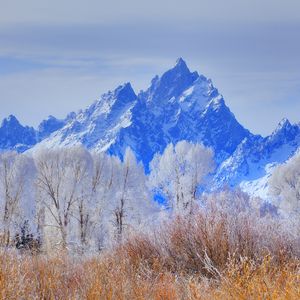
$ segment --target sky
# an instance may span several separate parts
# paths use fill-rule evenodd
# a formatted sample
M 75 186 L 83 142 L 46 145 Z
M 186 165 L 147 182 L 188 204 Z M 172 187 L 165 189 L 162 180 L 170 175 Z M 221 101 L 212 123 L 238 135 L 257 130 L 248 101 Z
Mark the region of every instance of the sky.
M 300 0 L 175 0 L 154 0 L 150 1 L 136 0 L 112 0 L 108 1 L 96 0 L 0 0 L 0 120 L 13 113 L 23 124 L 35 126 L 50 114 L 62 119 L 70 112 L 87 107 L 103 93 L 125 82 L 130 81 L 136 92 L 149 86 L 151 79 L 157 74 L 159 75 L 174 65 L 178 57 L 183 57 L 192 71 L 196 70 L 210 78 L 223 96 L 227 104 L 240 122 L 254 133 L 266 135 L 273 131 L 282 118 L 286 117 L 293 123 L 300 122 Z

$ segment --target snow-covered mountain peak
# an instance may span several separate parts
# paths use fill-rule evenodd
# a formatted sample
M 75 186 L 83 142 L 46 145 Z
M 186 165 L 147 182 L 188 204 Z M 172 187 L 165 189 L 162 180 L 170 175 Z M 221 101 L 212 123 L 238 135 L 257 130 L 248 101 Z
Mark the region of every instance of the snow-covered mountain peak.
M 300 134 L 300 129 L 298 125 L 292 125 L 289 121 L 288 119 L 284 118 L 279 123 L 277 127 L 269 137 L 267 137 L 267 141 L 270 147 L 274 148 L 275 146 L 278 147 L 278 146 L 283 144 L 294 140 L 296 136 Z
M 58 119 L 52 115 L 50 115 L 43 121 L 56 120 Z
M 64 127 L 56 132 L 35 147 L 38 148 L 45 146 L 50 148 L 60 146 L 70 146 L 80 144 L 80 143 L 84 145 L 88 148 L 92 148 L 99 151 L 106 151 L 111 143 L 113 143 L 122 128 L 128 127 L 131 123 L 131 111 L 137 102 L 137 97 L 130 83 L 126 83 L 119 86 L 113 91 L 109 91 L 101 96 L 100 99 L 91 104 L 87 109 L 79 111 L 76 115 L 72 115 L 67 121 Z
M 293 127 L 293 126 L 287 118 L 283 118 L 278 124 L 276 128 L 272 134 L 273 135 L 274 135 L 280 132 L 286 132 L 290 131 Z
M 183 57 L 182 59 L 181 57 L 177 59 L 176 62 L 175 67 L 174 65 L 173 69 L 182 70 L 184 72 L 189 72 L 189 69 L 186 63 L 183 59 Z
M 160 77 L 156 76 L 152 79 L 150 87 L 144 92 L 143 91 L 139 94 L 139 98 L 149 103 L 156 102 L 160 102 L 163 100 L 168 101 L 169 99 L 176 98 L 182 94 L 186 89 L 188 89 L 199 76 L 197 72 L 191 72 L 184 61 L 182 59 L 178 59 L 176 65 L 172 68 L 167 71 Z
M 101 96 L 99 100 L 95 101 L 96 102 L 89 107 L 94 110 L 94 107 L 102 106 L 104 102 L 108 104 L 109 102 L 112 106 L 113 103 L 117 103 L 124 104 L 135 101 L 137 97 L 130 83 L 123 83 L 125 84 L 119 86 L 115 89 L 113 91 L 109 91 Z
M 124 101 L 123 102 L 135 100 L 137 97 L 130 83 L 128 82 L 121 85 L 119 86 L 112 92 L 111 93 L 113 96 L 114 97 L 120 101 Z
M 65 119 L 64 120 L 58 119 L 51 115 L 49 115 L 46 119 L 41 122 L 38 127 L 38 140 L 40 141 L 49 136 L 54 132 L 58 130 L 64 126 L 67 122 L 69 120 L 68 117 Z
M 9 126 L 7 127 L 14 126 L 21 126 L 21 125 L 18 120 L 14 115 L 10 115 L 2 121 L 1 127 L 5 127 Z
M 296 152 L 300 145 L 300 129 L 298 125 L 292 125 L 287 119 L 283 119 L 278 125 L 271 135 L 265 138 L 253 135 L 244 140 L 236 149 L 230 158 L 223 162 L 218 171 L 215 181 L 220 183 L 222 181 L 229 183 L 233 186 L 240 184 L 243 189 L 249 193 L 259 196 L 267 197 L 268 185 L 268 179 L 271 175 L 275 166 L 279 163 L 282 163 L 291 157 Z
M 286 127 L 291 125 L 290 121 L 286 118 L 283 118 L 279 123 L 277 128 L 281 128 Z
M 23 151 L 33 146 L 37 142 L 36 135 L 34 128 L 27 126 L 22 126 L 16 117 L 12 115 L 4 119 L 1 125 L 0 130 L 0 150 L 12 150 Z
M 104 116 L 109 114 L 113 111 L 117 112 L 122 110 L 128 106 L 133 105 L 136 101 L 137 97 L 130 83 L 126 83 L 119 86 L 113 91 L 109 91 L 101 96 L 99 100 L 96 101 L 85 110 L 79 113 L 77 117 L 75 118 L 77 121 L 89 119 L 90 117 L 94 120 L 98 119 L 101 115 Z

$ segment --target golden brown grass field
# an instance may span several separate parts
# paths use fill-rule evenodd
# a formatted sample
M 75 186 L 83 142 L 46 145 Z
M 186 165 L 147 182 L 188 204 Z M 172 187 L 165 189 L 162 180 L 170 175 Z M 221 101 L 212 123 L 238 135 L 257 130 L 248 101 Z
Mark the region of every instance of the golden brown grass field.
M 131 237 L 110 251 L 105 251 L 98 255 L 85 256 L 56 253 L 48 254 L 17 253 L 13 250 L 2 250 L 0 257 L 0 299 L 171 299 L 300 299 L 300 263 L 297 245 L 285 235 L 280 235 L 279 229 L 275 226 L 254 224 L 248 215 L 234 219 L 229 215 L 216 213 L 209 214 L 200 213 L 191 220 L 180 218 L 167 222 L 163 228 L 152 234 L 140 234 Z

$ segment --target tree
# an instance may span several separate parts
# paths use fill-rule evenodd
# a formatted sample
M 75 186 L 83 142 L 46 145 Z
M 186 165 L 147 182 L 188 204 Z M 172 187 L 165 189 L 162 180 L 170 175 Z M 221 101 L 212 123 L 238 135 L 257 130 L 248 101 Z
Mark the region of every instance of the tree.
M 87 221 L 85 214 L 83 202 L 86 196 L 86 187 L 92 166 L 92 160 L 88 151 L 81 147 L 73 147 L 75 148 L 58 149 L 54 150 L 44 149 L 37 154 L 36 159 L 37 171 L 38 171 L 36 183 L 39 197 L 40 208 L 44 211 L 44 222 L 43 226 L 46 227 L 46 233 L 48 239 L 57 235 L 57 229 L 60 236 L 57 241 L 63 248 L 67 248 L 68 239 L 74 235 L 75 230 L 71 223 L 73 217 L 76 213 L 77 208 L 79 211 L 79 217 L 80 221 L 79 225 L 83 241 L 84 237 L 83 234 Z
M 293 157 L 287 162 L 280 165 L 275 168 L 271 177 L 269 181 L 271 194 L 278 197 L 279 201 L 279 207 L 281 212 L 289 214 L 292 213 L 300 214 L 300 154 L 298 154 Z
M 35 173 L 33 160 L 25 155 L 14 152 L 7 152 L 0 154 L 0 210 L 2 214 L 3 238 L 4 244 L 8 246 L 11 242 L 16 227 L 20 227 L 22 222 L 27 218 L 32 218 L 31 211 L 34 207 L 28 196 L 32 192 L 31 187 L 33 180 L 34 173 Z M 27 210 L 24 209 L 27 205 Z
M 205 148 L 203 145 L 190 143 L 186 141 L 181 141 L 176 144 L 177 145 L 169 144 L 161 155 L 157 153 L 150 164 L 150 185 L 155 193 L 159 194 L 165 198 L 167 202 L 175 212 L 185 212 L 192 213 L 193 208 L 200 188 L 205 182 L 206 177 L 213 169 L 213 154 L 211 149 Z
M 104 230 L 105 224 L 105 209 L 108 205 L 109 201 L 113 194 L 113 184 L 115 176 L 114 159 L 110 156 L 104 153 L 91 153 L 92 165 L 91 171 L 84 184 L 85 192 L 84 191 L 78 202 L 77 207 L 78 207 L 76 216 L 78 221 L 81 246 L 86 247 L 94 241 L 99 249 L 103 247 L 105 236 Z
M 130 148 L 127 148 L 125 152 L 123 163 L 118 159 L 114 161 L 115 171 L 114 190 L 114 195 L 111 200 L 110 206 L 110 210 L 112 213 L 112 220 L 117 238 L 120 242 L 123 238 L 125 230 L 134 227 L 136 228 L 144 222 L 155 209 L 154 205 L 151 200 L 146 184 L 146 178 L 143 166 L 142 164 L 137 162 L 134 154 Z

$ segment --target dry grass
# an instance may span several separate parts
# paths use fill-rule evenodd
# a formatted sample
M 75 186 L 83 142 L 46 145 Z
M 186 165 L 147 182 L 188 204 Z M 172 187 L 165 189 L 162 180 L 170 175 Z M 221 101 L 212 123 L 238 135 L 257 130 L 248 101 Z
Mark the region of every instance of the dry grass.
M 180 218 L 164 225 L 164 229 L 148 235 L 140 235 L 133 237 L 112 251 L 97 256 L 81 258 L 74 256 L 62 255 L 58 257 L 51 257 L 44 255 L 21 255 L 11 250 L 0 252 L 0 299 L 7 299 L 173 299 L 300 299 L 300 265 L 298 240 L 285 234 L 271 222 L 259 222 L 248 214 L 240 214 L 234 217 L 223 210 L 209 212 L 200 213 L 191 220 Z

